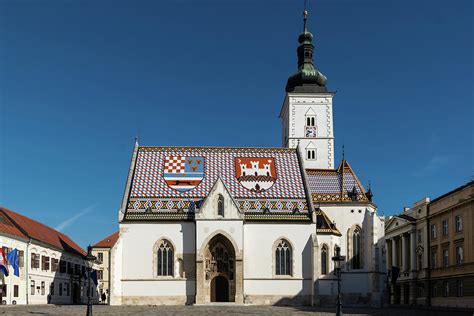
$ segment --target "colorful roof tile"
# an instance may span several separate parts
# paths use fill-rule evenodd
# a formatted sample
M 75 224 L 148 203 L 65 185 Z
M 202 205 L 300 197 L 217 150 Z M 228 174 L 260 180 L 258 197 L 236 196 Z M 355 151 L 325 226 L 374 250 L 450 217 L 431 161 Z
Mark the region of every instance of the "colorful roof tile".
M 361 184 L 356 175 L 346 160 L 342 160 L 338 168 L 336 169 L 307 169 L 306 172 L 309 190 L 312 196 L 313 202 L 317 203 L 356 202 L 369 202 L 364 188 Z
M 118 239 L 119 235 L 119 231 L 117 231 L 112 234 L 106 237 L 102 240 L 98 242 L 91 247 L 95 248 L 109 248 L 113 247 Z
M 273 211 L 290 212 L 296 209 L 300 212 L 308 212 L 308 208 L 303 180 L 296 149 L 280 148 L 248 148 L 226 147 L 138 147 L 136 160 L 133 172 L 133 177 L 127 203 L 127 219 L 132 219 L 133 212 L 148 210 L 148 217 L 157 217 L 151 213 L 158 211 L 169 212 L 179 210 L 189 211 L 197 209 L 208 195 L 218 178 L 222 180 L 232 196 L 242 211 L 262 211 L 266 209 Z
M 66 235 L 57 231 L 56 230 L 41 223 L 12 211 L 4 207 L 0 207 L 0 214 L 1 218 L 6 218 L 10 223 L 15 225 L 16 229 L 15 231 L 17 236 L 21 237 L 34 239 L 59 249 L 73 254 L 85 256 L 86 252 L 71 239 Z M 22 235 L 17 234 L 18 230 Z

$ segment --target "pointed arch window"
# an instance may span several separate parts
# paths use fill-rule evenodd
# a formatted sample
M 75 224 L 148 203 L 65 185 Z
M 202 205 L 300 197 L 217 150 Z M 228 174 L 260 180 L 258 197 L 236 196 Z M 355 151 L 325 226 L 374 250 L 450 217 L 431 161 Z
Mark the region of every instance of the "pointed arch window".
M 173 276 L 174 256 L 174 250 L 172 244 L 167 240 L 162 240 L 158 247 L 156 255 L 157 255 L 157 276 Z
M 224 199 L 222 195 L 220 194 L 219 194 L 217 202 L 217 205 L 218 215 L 224 217 Z
M 328 247 L 325 245 L 323 245 L 321 251 L 321 275 L 326 275 L 328 271 Z
M 360 269 L 361 267 L 361 229 L 357 226 L 353 233 L 352 240 L 352 268 L 355 269 Z
M 292 275 L 292 250 L 291 246 L 288 241 L 282 239 L 278 241 L 275 250 L 275 269 L 276 267 L 275 274 L 278 275 Z

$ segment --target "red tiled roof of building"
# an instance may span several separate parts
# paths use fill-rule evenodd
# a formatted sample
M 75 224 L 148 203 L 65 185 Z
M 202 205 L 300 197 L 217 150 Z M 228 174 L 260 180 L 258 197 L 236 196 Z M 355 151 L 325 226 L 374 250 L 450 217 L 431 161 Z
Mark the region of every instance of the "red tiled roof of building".
M 0 232 L 1 232 L 18 237 L 26 239 L 29 237 L 25 235 L 12 221 L 12 220 L 2 212 L 0 212 Z
M 82 248 L 66 235 L 58 231 L 39 222 L 22 215 L 0 206 L 0 212 L 1 216 L 7 218 L 11 224 L 15 224 L 16 228 L 22 235 L 15 234 L 20 237 L 34 239 L 54 247 L 65 251 L 71 253 L 84 256 L 87 254 Z
M 114 232 L 114 233 L 93 245 L 92 247 L 97 248 L 109 248 L 113 247 L 117 240 L 119 236 L 119 231 Z

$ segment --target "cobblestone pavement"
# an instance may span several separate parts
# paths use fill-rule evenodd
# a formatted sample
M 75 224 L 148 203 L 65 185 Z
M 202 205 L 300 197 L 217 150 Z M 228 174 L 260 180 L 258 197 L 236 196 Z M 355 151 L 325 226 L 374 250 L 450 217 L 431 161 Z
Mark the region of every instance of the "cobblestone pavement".
M 219 315 L 318 315 L 334 315 L 334 309 L 303 307 L 252 306 L 238 305 L 228 305 L 222 304 L 220 305 L 182 306 L 116 306 L 94 305 L 93 310 L 93 315 L 132 315 L 136 316 L 149 315 Z M 82 315 L 86 315 L 86 306 L 82 305 L 39 305 L 33 306 L 0 306 L 0 315 L 63 315 L 67 316 Z M 455 316 L 474 316 L 474 312 L 451 311 L 438 309 L 436 310 L 400 308 L 401 309 L 389 308 L 382 309 L 344 309 L 344 315 L 372 315 L 395 316 L 440 316 L 444 315 Z

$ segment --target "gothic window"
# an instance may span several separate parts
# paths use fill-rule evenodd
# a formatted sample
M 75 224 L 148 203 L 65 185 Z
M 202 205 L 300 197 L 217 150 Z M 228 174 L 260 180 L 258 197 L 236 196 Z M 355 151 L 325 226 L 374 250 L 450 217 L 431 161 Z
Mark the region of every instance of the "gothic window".
M 355 269 L 360 269 L 361 267 L 361 231 L 359 227 L 356 227 L 356 228 L 353 233 L 352 238 L 352 268 Z
M 217 203 L 218 215 L 224 217 L 224 200 L 223 196 L 219 194 Z
M 276 267 L 275 274 L 278 275 L 292 275 L 292 250 L 290 245 L 288 241 L 281 239 L 283 240 L 278 241 L 277 245 L 275 249 L 275 269 Z
M 157 260 L 157 276 L 173 276 L 174 256 L 174 251 L 173 247 L 170 242 L 166 240 L 162 240 L 159 245 L 156 252 Z
M 327 273 L 328 267 L 328 247 L 325 245 L 322 246 L 321 255 L 321 273 L 322 275 L 326 275 L 328 272 Z

